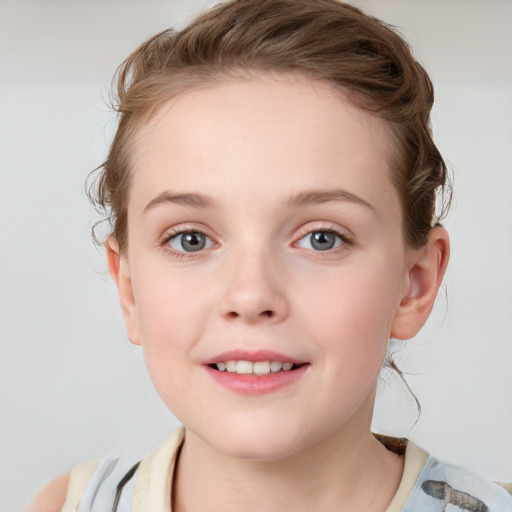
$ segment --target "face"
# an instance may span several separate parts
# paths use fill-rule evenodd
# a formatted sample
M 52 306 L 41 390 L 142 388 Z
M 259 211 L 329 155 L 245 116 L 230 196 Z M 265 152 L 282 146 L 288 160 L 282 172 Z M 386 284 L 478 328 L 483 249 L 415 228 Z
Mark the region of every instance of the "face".
M 410 269 L 402 235 L 402 218 L 398 195 L 391 181 L 389 132 L 384 122 L 354 107 L 324 84 L 288 77 L 261 77 L 218 84 L 184 93 L 170 101 L 137 135 L 132 154 L 133 174 L 128 209 L 128 249 L 114 266 L 130 340 L 142 345 L 149 373 L 162 399 L 193 435 L 221 453 L 244 458 L 277 459 L 296 453 L 329 437 L 369 430 L 376 382 L 393 329 L 400 321 L 400 308 L 410 289 Z

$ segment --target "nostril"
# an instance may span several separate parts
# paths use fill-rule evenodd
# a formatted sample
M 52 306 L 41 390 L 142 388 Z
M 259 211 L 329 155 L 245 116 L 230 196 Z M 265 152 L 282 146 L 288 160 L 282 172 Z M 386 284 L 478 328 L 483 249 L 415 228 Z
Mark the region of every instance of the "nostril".
M 271 310 L 265 310 L 258 313 L 260 314 L 254 315 L 247 313 L 247 314 L 235 311 L 229 311 L 226 313 L 226 317 L 234 320 L 241 317 L 249 319 L 256 320 L 257 317 L 261 318 L 263 317 L 270 318 L 274 318 L 275 314 L 275 312 Z

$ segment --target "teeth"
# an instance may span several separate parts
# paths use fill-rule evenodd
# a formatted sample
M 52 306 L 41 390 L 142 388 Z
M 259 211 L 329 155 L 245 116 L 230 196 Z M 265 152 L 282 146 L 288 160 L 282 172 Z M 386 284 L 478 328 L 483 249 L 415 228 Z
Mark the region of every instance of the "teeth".
M 283 363 L 274 361 L 272 362 L 271 363 L 270 368 L 271 372 L 277 372 L 281 370 L 282 364 Z
M 281 371 L 290 371 L 293 366 L 293 362 L 265 361 L 253 362 L 242 360 L 237 361 L 235 360 L 228 360 L 230 361 L 216 363 L 217 369 L 220 371 L 226 371 L 230 373 L 244 374 L 267 375 L 271 373 L 275 373 Z
M 271 365 L 270 362 L 266 361 L 264 362 L 255 362 L 253 365 L 253 373 L 260 375 L 269 374 Z
M 253 373 L 253 365 L 250 361 L 238 361 L 236 365 L 236 373 L 239 374 L 249 374 Z

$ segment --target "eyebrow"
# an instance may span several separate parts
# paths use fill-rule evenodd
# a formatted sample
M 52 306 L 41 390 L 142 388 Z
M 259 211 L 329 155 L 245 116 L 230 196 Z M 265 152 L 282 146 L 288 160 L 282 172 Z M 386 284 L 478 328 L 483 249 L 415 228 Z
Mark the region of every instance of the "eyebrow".
M 319 204 L 331 201 L 348 201 L 360 204 L 374 210 L 374 207 L 369 203 L 353 193 L 340 189 L 327 190 L 321 189 L 307 190 L 291 196 L 288 201 L 288 206 L 291 208 Z M 157 196 L 148 203 L 144 209 L 144 213 L 162 204 L 170 203 L 198 208 L 207 208 L 215 206 L 215 201 L 209 196 L 199 193 L 174 193 L 169 191 L 165 191 Z
M 291 207 L 296 208 L 302 206 L 312 205 L 332 201 L 347 201 L 360 204 L 372 210 L 375 210 L 371 204 L 354 194 L 345 190 L 339 189 L 328 190 L 318 189 L 304 191 L 290 197 L 288 204 Z
M 169 191 L 165 191 L 150 201 L 144 209 L 144 213 L 162 204 L 168 203 L 172 203 L 180 205 L 189 206 L 196 208 L 204 208 L 213 207 L 215 203 L 213 199 L 203 194 L 197 193 L 173 193 Z

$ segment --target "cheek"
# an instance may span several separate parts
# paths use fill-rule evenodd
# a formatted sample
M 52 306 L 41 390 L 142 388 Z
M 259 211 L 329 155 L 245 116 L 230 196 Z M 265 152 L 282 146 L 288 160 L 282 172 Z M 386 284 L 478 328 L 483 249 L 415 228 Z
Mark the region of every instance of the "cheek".
M 211 312 L 211 299 L 205 291 L 196 289 L 200 283 L 192 279 L 182 278 L 178 275 L 152 269 L 148 269 L 139 275 L 135 287 L 135 298 L 143 351 L 150 372 L 159 371 L 165 371 L 171 365 L 179 369 L 203 334 L 208 317 Z
M 358 265 L 351 265 L 320 277 L 316 276 L 314 283 L 306 280 L 302 284 L 302 291 L 297 292 L 303 317 L 309 320 L 308 330 L 312 333 L 316 332 L 323 345 L 332 350 L 363 352 L 373 351 L 384 357 L 395 311 L 399 301 L 398 296 L 400 277 L 395 265 L 388 265 L 382 259 L 373 264 L 366 261 Z
M 150 278 L 147 274 L 144 285 L 137 289 L 136 299 L 142 346 L 146 367 L 155 388 L 166 405 L 177 414 L 180 410 L 180 404 L 198 400 L 194 395 L 193 376 L 188 370 L 194 349 L 204 330 L 201 322 L 204 318 L 204 301 L 200 301 L 193 287 L 188 287 L 178 281 L 154 275 Z
M 190 320 L 204 305 L 208 300 L 207 292 L 208 287 L 204 286 L 200 288 L 202 278 L 186 272 L 174 272 L 164 264 L 157 262 L 148 258 L 147 264 L 138 265 L 139 272 L 134 277 L 134 293 L 138 316 L 142 332 L 148 333 L 157 333 L 162 330 L 167 330 L 179 332 L 193 328 L 200 319 L 196 317 L 194 323 Z

